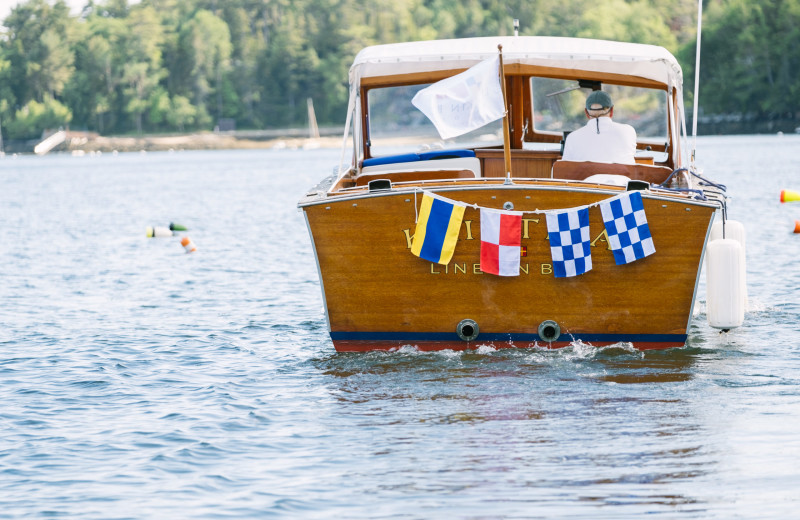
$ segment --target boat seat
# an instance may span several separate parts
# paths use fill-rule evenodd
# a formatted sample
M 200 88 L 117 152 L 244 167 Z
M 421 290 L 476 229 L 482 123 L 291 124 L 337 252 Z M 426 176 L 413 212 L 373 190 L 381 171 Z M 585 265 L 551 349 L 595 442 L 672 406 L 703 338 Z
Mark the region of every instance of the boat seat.
M 584 180 L 587 182 L 591 182 L 599 184 L 605 184 L 617 186 L 627 186 L 631 179 L 624 175 L 612 174 L 608 174 L 605 173 L 601 174 L 595 174 L 591 175 Z
M 652 184 L 659 184 L 665 181 L 672 172 L 670 167 L 644 164 L 625 164 L 569 161 L 559 160 L 553 163 L 552 178 L 556 179 L 577 180 L 585 180 L 590 176 L 602 174 L 616 176 L 625 176 L 632 180 L 646 181 Z
M 475 157 L 475 152 L 472 150 L 459 149 L 455 150 L 437 150 L 418 153 L 411 153 L 369 158 L 364 160 L 362 164 L 362 168 L 391 164 L 404 163 L 422 161 L 451 159 L 454 158 Z
M 439 150 L 424 152 L 419 154 L 420 160 L 439 160 L 455 158 L 472 157 L 477 156 L 473 150 L 462 149 L 464 150 Z
M 388 179 L 394 182 L 402 182 L 407 181 L 464 178 L 475 178 L 480 177 L 480 160 L 475 157 L 459 157 L 456 158 L 425 160 L 392 164 L 384 164 L 364 167 L 356 178 L 356 186 L 367 185 L 369 181 L 377 179 Z
M 364 160 L 362 166 L 367 167 L 378 166 L 382 165 L 400 163 L 415 162 L 420 160 L 419 154 L 413 153 L 406 154 L 401 154 L 389 156 L 375 157 Z
M 449 170 L 417 170 L 397 171 L 393 173 L 380 173 L 360 175 L 355 181 L 355 186 L 364 186 L 368 185 L 370 181 L 380 179 L 389 179 L 392 183 L 421 181 L 463 179 L 475 179 L 475 173 L 471 170 Z
M 480 176 L 480 159 L 474 157 L 440 158 L 442 159 L 420 160 L 393 163 L 386 163 L 367 165 L 362 167 L 361 174 L 369 174 L 381 172 L 390 172 L 414 170 L 422 171 L 433 170 L 447 170 L 460 169 L 473 170 L 476 176 Z

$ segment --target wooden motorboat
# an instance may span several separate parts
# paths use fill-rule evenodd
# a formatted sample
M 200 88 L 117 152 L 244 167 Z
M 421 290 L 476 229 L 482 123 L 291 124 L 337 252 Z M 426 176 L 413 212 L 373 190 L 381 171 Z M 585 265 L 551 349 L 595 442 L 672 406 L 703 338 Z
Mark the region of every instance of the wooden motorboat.
M 341 165 L 300 200 L 316 258 L 331 340 L 338 351 L 361 351 L 412 346 L 422 350 L 492 347 L 560 347 L 577 341 L 599 346 L 623 343 L 642 349 L 684 346 L 692 316 L 705 249 L 715 216 L 724 212 L 724 188 L 700 177 L 687 155 L 683 134 L 682 72 L 675 58 L 662 47 L 584 39 L 517 36 L 405 43 L 368 47 L 358 54 L 350 70 L 350 97 Z M 507 117 L 455 138 L 442 139 L 428 120 L 410 101 L 423 88 L 460 73 L 497 55 L 502 47 L 502 79 Z M 635 165 L 561 161 L 565 134 L 585 123 L 584 101 L 588 92 L 601 89 L 610 92 L 615 101 L 614 120 L 633 125 L 638 134 Z M 656 252 L 623 266 L 616 263 L 599 204 L 632 193 L 640 195 Z M 592 270 L 576 276 L 556 276 L 546 219 L 551 212 L 577 207 L 588 208 Z M 465 206 L 452 256 L 445 264 L 424 260 L 411 252 L 424 196 L 430 195 Z M 519 276 L 496 276 L 481 269 L 481 208 L 521 212 Z

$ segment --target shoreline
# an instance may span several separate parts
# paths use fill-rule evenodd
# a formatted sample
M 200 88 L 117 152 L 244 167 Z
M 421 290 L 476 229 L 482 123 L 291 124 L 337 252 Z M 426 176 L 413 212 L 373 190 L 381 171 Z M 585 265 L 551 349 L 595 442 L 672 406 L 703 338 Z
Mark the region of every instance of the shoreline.
M 213 150 L 262 149 L 305 149 L 336 149 L 342 147 L 342 137 L 340 132 L 327 132 L 319 138 L 302 137 L 291 131 L 249 131 L 219 133 L 205 132 L 184 134 L 127 136 L 108 137 L 86 132 L 68 131 L 64 141 L 47 152 L 51 154 L 66 153 L 77 155 L 101 153 Z M 6 142 L 2 155 L 8 156 L 19 155 L 35 155 L 34 148 L 41 140 L 17 140 Z M 701 134 L 701 137 L 711 137 L 745 135 L 757 135 L 800 136 L 800 132 L 779 133 L 728 134 Z
M 336 148 L 341 145 L 341 137 L 321 137 L 317 138 L 301 137 L 283 137 L 261 138 L 241 137 L 234 134 L 225 134 L 208 132 L 178 135 L 160 136 L 147 135 L 139 137 L 72 137 L 65 142 L 64 151 L 89 153 L 96 152 L 108 153 L 119 152 L 209 150 L 236 149 L 291 149 Z
M 204 150 L 245 149 L 300 149 L 341 148 L 342 136 L 332 133 L 315 138 L 293 135 L 289 132 L 231 132 L 221 133 L 209 132 L 167 135 L 118 136 L 100 136 L 94 133 L 66 131 L 62 142 L 40 155 L 51 153 L 71 153 L 75 155 L 98 153 Z M 8 141 L 4 147 L 5 155 L 32 155 L 36 153 L 34 149 L 41 140 L 28 140 L 24 141 Z
M 204 133 L 173 136 L 113 137 L 99 137 L 92 139 L 80 140 L 76 143 L 74 138 L 66 144 L 65 151 L 90 153 L 95 152 L 109 153 L 118 152 L 204 150 L 239 149 L 288 149 L 337 148 L 341 146 L 341 137 L 298 138 L 294 137 L 289 137 L 265 139 L 252 139 L 222 134 Z

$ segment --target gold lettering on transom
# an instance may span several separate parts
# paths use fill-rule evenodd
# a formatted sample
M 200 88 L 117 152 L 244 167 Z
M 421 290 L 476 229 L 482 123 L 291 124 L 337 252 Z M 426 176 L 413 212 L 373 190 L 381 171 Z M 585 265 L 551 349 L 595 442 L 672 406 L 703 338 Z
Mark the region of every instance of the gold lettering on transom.
M 603 231 L 589 244 L 593 247 L 596 247 L 596 243 L 599 241 L 605 242 L 608 250 L 611 250 L 611 248 L 608 235 L 605 229 L 603 229 Z
M 541 220 L 539 218 L 533 219 L 522 218 L 523 227 L 523 231 L 522 238 L 527 239 L 529 238 L 529 223 L 533 222 L 534 223 L 538 224 Z
M 407 244 L 407 249 L 411 249 L 414 235 L 410 234 L 410 229 L 404 229 L 403 232 L 406 238 Z

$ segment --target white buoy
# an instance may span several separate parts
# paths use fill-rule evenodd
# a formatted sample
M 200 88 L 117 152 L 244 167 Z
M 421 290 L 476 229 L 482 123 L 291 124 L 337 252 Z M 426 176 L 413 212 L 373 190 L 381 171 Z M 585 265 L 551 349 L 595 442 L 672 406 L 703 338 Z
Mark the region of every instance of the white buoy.
M 742 223 L 738 221 L 728 219 L 725 222 L 725 229 L 724 238 L 729 239 L 733 239 L 739 242 L 741 246 L 741 257 L 740 266 L 741 272 L 740 279 L 742 286 L 741 290 L 742 304 L 747 311 L 749 298 L 748 294 L 746 278 L 746 236 L 745 229 Z M 715 222 L 712 226 L 709 238 L 709 242 L 723 238 L 723 230 L 722 219 Z
M 722 329 L 729 329 L 741 326 L 744 320 L 744 298 L 742 292 L 744 285 L 741 278 L 743 271 L 741 263 L 743 257 L 741 244 L 737 240 L 730 238 L 723 239 L 719 238 L 708 243 L 706 254 L 707 262 L 706 269 L 707 315 L 708 322 L 712 327 Z
M 150 238 L 173 237 L 173 231 L 166 227 L 151 226 L 147 226 L 146 231 L 146 236 Z

